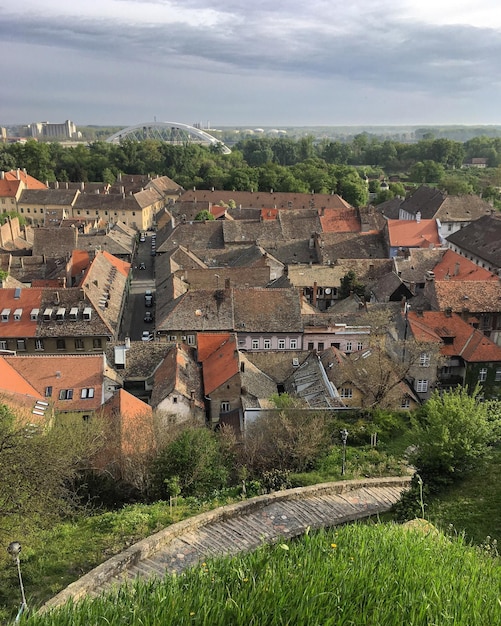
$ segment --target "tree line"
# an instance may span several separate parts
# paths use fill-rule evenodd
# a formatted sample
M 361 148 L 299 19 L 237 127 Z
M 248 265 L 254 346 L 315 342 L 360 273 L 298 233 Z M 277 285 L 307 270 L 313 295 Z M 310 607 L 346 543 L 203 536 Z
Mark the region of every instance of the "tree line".
M 232 154 L 224 155 L 217 145 L 209 147 L 193 144 L 177 146 L 150 139 L 139 142 L 126 139 L 120 145 L 99 141 L 68 148 L 59 143 L 48 143 L 33 141 L 0 145 L 0 170 L 26 168 L 29 174 L 42 181 L 114 183 L 120 173 L 168 176 L 186 189 L 190 188 L 244 191 L 269 191 L 303 193 L 338 193 L 355 207 L 368 203 L 368 179 L 377 186 L 370 191 L 378 192 L 377 182 L 396 175 L 404 182 L 418 184 L 432 184 L 453 194 L 475 193 L 498 200 L 498 188 L 501 184 L 501 138 L 476 137 L 463 143 L 448 139 L 425 138 L 415 143 L 405 143 L 388 139 L 382 140 L 363 132 L 349 142 L 327 139 L 317 139 L 312 136 L 296 139 L 285 137 L 246 137 L 233 146 Z M 465 160 L 473 157 L 487 158 L 486 170 L 460 169 Z M 404 189 L 390 187 L 377 201 L 382 201 L 402 193 Z

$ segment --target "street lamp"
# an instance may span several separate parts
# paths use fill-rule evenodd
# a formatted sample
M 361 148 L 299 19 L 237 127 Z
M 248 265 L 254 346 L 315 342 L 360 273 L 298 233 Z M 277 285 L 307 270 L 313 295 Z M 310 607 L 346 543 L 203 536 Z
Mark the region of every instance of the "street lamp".
M 346 429 L 342 429 L 340 432 L 342 444 L 342 470 L 341 474 L 345 476 L 346 454 L 346 445 L 348 436 L 348 432 Z
M 22 600 L 20 607 L 15 620 L 15 623 L 19 623 L 23 612 L 27 610 L 27 605 L 25 595 L 23 582 L 21 572 L 19 555 L 21 551 L 21 544 L 16 541 L 12 541 L 7 548 L 8 553 L 11 555 L 17 566 L 19 580 L 21 592 L 21 596 Z

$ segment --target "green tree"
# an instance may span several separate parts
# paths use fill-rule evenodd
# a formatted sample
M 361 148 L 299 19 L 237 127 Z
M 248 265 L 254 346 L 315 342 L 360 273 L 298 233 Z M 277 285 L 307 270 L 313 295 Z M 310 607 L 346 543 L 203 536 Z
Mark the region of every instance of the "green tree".
M 451 390 L 447 390 L 440 394 L 437 390 L 416 415 L 413 426 L 416 448 L 411 455 L 411 461 L 425 484 L 436 487 L 461 478 L 475 468 L 486 459 L 493 434 L 493 426 L 489 419 L 487 405 L 479 400 L 479 387 L 471 393 L 464 386 Z
M 351 293 L 355 293 L 360 297 L 364 297 L 365 293 L 365 285 L 359 282 L 354 271 L 350 269 L 341 279 L 340 283 L 339 296 L 340 299 L 347 298 Z
M 206 209 L 201 211 L 195 216 L 195 221 L 211 221 L 215 219 L 213 215 Z
M 178 477 L 182 494 L 203 496 L 226 485 L 229 475 L 225 460 L 225 453 L 218 434 L 204 427 L 194 427 L 190 426 L 184 430 L 160 452 L 153 466 L 153 475 L 159 497 L 165 497 L 168 493 L 167 486 L 171 478 Z

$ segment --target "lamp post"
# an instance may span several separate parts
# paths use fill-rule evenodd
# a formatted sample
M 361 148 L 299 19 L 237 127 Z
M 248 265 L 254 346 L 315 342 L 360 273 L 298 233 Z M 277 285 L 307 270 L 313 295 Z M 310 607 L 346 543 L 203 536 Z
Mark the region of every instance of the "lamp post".
M 345 476 L 346 454 L 346 445 L 348 436 L 348 432 L 345 428 L 340 431 L 340 432 L 342 444 L 342 470 L 341 474 Z
M 23 612 L 27 610 L 27 605 L 25 595 L 23 582 L 21 572 L 19 555 L 21 551 L 21 544 L 16 541 L 12 541 L 7 548 L 8 553 L 11 555 L 17 566 L 19 580 L 21 592 L 21 596 L 22 600 L 19 610 L 15 619 L 15 623 L 19 623 Z

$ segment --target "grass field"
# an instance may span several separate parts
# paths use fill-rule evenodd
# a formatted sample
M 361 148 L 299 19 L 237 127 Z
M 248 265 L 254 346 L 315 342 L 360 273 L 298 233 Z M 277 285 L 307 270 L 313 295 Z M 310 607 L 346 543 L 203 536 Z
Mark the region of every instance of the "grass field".
M 138 582 L 122 590 L 115 596 L 84 601 L 76 606 L 69 606 L 48 616 L 33 616 L 24 623 L 31 626 L 87 626 L 96 624 L 143 626 L 173 625 L 292 626 L 328 625 L 421 626 L 439 625 L 490 626 L 501 623 L 500 589 L 501 571 L 498 561 L 485 555 L 477 548 L 468 547 L 460 537 L 451 539 L 439 534 L 408 530 L 393 524 L 364 525 L 353 524 L 272 546 L 263 546 L 255 552 L 237 557 L 205 562 L 182 575 L 157 582 Z

